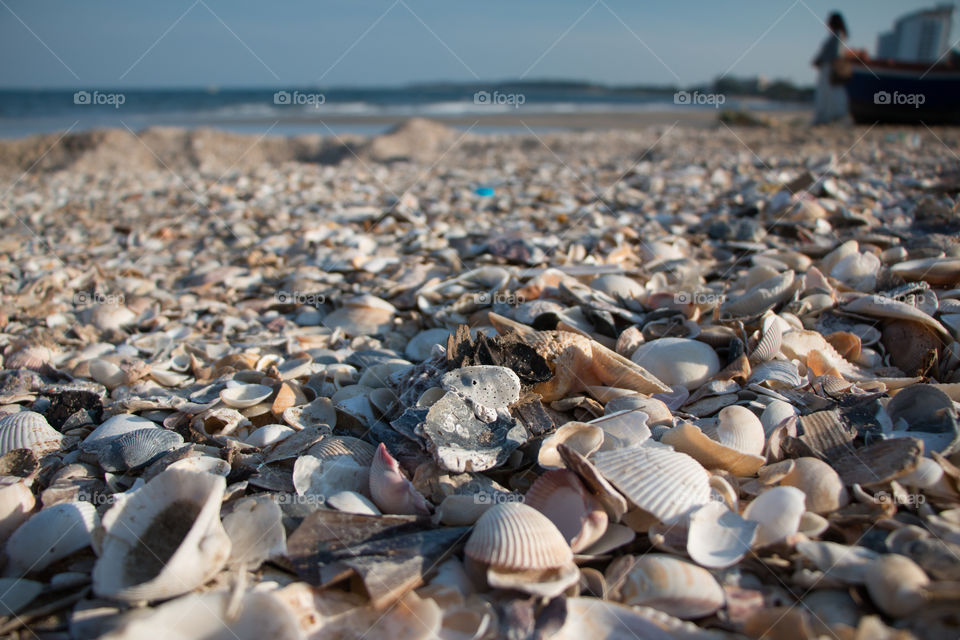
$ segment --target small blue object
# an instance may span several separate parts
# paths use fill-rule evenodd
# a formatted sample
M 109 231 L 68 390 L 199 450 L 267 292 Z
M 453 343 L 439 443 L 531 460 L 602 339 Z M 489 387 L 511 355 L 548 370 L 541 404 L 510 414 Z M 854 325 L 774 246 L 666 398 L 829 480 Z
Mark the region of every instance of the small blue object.
M 479 196 L 486 197 L 491 197 L 495 195 L 495 191 L 494 188 L 488 187 L 479 187 L 475 189 L 475 194 Z

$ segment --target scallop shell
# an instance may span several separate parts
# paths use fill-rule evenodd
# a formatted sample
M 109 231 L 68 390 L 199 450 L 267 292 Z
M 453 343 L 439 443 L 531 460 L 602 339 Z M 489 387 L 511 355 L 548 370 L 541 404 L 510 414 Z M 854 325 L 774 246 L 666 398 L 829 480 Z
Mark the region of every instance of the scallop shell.
M 788 324 L 776 315 L 771 315 L 764 320 L 762 336 L 752 352 L 750 353 L 749 360 L 751 364 L 756 363 L 769 361 L 779 354 L 783 334 L 788 328 Z
M 783 469 L 785 475 L 779 480 L 780 486 L 790 486 L 800 489 L 806 495 L 806 509 L 818 514 L 828 514 L 847 505 L 850 500 L 846 487 L 835 470 L 820 459 L 811 457 L 802 457 L 767 466 L 763 471 L 774 474 Z
M 230 541 L 220 521 L 219 513 L 225 486 L 225 478 L 211 474 L 167 469 L 113 507 L 103 517 L 104 537 L 100 556 L 93 569 L 93 589 L 96 596 L 129 601 L 164 599 L 187 593 L 204 583 L 224 566 L 230 554 Z
M 138 469 L 150 464 L 169 452 L 181 446 L 184 442 L 183 437 L 176 432 L 154 427 L 134 431 L 120 436 L 98 450 L 98 460 L 102 468 L 111 472 L 124 472 Z
M 723 589 L 709 572 L 696 565 L 665 554 L 648 554 L 635 559 L 620 589 L 621 601 L 630 606 L 649 606 L 681 619 L 695 619 L 711 615 L 724 605 L 725 597 Z
M 54 505 L 44 509 L 32 516 L 13 533 L 7 541 L 5 548 L 8 562 L 4 572 L 4 577 L 19 577 L 37 571 L 41 571 L 55 562 L 67 557 L 91 544 L 91 534 L 97 525 L 97 513 L 93 505 L 88 502 L 69 502 Z
M 926 574 L 915 562 L 904 556 L 896 554 L 886 554 L 875 560 L 866 568 L 864 576 L 867 589 L 874 603 L 885 613 L 893 617 L 904 617 L 914 614 L 927 604 L 926 587 L 930 581 Z
M 792 362 L 784 360 L 774 360 L 761 363 L 754 367 L 748 379 L 749 384 L 763 384 L 774 389 L 793 389 L 803 384 L 797 365 Z
M 556 432 L 548 437 L 542 443 L 538 455 L 538 463 L 545 468 L 552 469 L 561 469 L 564 465 L 557 449 L 560 444 L 564 444 L 583 456 L 587 457 L 599 450 L 604 441 L 604 430 L 598 426 L 580 422 L 569 422 L 558 428 Z
M 6 356 L 3 361 L 4 368 L 13 370 L 24 369 L 39 371 L 43 366 L 52 362 L 54 355 L 49 348 L 39 345 L 34 346 L 29 346 L 14 352 Z
M 744 406 L 734 405 L 725 408 L 719 411 L 717 433 L 719 442 L 726 446 L 747 454 L 759 455 L 763 450 L 765 443 L 765 437 L 762 424 L 757 416 Z
M 795 279 L 793 270 L 789 270 L 783 273 L 775 275 L 749 288 L 746 292 L 739 296 L 728 300 L 721 306 L 721 312 L 739 317 L 756 316 L 788 299 L 793 294 L 795 287 Z
M 360 466 L 370 466 L 376 452 L 376 447 L 368 442 L 348 436 L 326 436 L 321 440 L 309 448 L 306 453 L 322 460 L 326 460 L 338 456 L 351 456 Z
M 652 514 L 664 523 L 672 524 L 691 511 L 710 501 L 709 473 L 693 458 L 685 454 L 664 447 L 642 446 L 597 453 L 594 457 L 594 464 L 601 473 L 634 504 Z
M 264 401 L 273 394 L 273 389 L 269 386 L 257 384 L 240 384 L 233 386 L 229 386 L 220 392 L 220 398 L 227 406 L 240 409 L 252 407 Z
M 155 422 L 139 416 L 125 413 L 113 416 L 102 423 L 81 442 L 80 449 L 85 452 L 94 452 L 114 439 L 127 433 L 146 428 L 158 428 Z
M 608 522 L 608 518 L 602 504 L 587 492 L 575 474 L 568 469 L 548 471 L 535 481 L 525 496 L 524 503 L 546 515 L 556 526 L 564 536 L 574 553 L 579 552 L 596 542 L 605 532 Z
M 757 536 L 754 543 L 754 547 L 762 547 L 783 541 L 792 536 L 799 530 L 800 522 L 805 510 L 805 493 L 794 487 L 781 487 L 768 489 L 750 503 L 743 514 L 744 518 L 758 523 Z
M 465 547 L 466 556 L 486 569 L 487 583 L 493 587 L 519 590 L 544 597 L 555 597 L 579 580 L 579 572 L 573 561 L 573 554 L 562 534 L 548 518 L 534 509 L 521 503 L 500 503 L 487 510 L 477 521 Z
M 688 555 L 699 565 L 713 569 L 730 567 L 740 561 L 749 551 L 757 534 L 758 524 L 744 519 L 721 502 L 712 501 L 693 512 L 690 517 L 686 548 Z
M 759 455 L 743 452 L 709 438 L 702 430 L 690 423 L 682 423 L 676 427 L 665 432 L 661 438 L 661 442 L 670 445 L 679 452 L 689 455 L 704 467 L 722 469 L 739 476 L 751 476 L 765 463 L 765 458 Z M 733 442 L 741 439 L 740 435 L 731 435 L 727 437 Z M 762 425 L 760 431 L 762 435 Z
M 63 435 L 51 427 L 43 415 L 32 411 L 21 411 L 0 418 L 0 456 L 16 449 L 29 449 L 39 457 L 52 452 L 59 451 L 62 445 Z
M 465 548 L 465 554 L 476 562 L 505 569 L 530 570 L 557 568 L 570 564 L 573 560 L 573 554 L 563 535 L 546 516 L 530 506 L 515 501 L 494 505 L 477 522 Z

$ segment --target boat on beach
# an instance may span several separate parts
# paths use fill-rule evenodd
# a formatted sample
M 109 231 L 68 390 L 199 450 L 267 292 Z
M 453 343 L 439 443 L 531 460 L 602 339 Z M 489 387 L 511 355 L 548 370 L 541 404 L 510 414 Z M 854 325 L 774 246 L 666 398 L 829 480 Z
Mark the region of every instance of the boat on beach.
M 886 60 L 851 59 L 851 76 L 845 87 L 847 92 L 850 113 L 854 121 L 859 124 L 887 123 L 908 124 L 960 124 L 960 67 L 952 63 L 934 65 Z

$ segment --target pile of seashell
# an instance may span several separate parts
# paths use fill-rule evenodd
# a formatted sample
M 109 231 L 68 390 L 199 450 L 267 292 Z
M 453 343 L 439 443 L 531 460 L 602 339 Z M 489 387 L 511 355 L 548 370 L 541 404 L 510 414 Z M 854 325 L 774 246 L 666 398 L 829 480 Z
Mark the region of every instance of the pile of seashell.
M 263 202 L 281 182 L 253 174 L 203 196 L 235 228 L 235 242 L 210 241 L 229 258 L 217 263 L 206 247 L 195 258 L 169 216 L 154 221 L 127 206 L 134 179 L 119 176 L 101 185 L 126 220 L 143 216 L 145 231 L 127 233 L 140 258 L 90 243 L 89 255 L 104 255 L 102 271 L 84 272 L 80 253 L 55 259 L 29 254 L 5 280 L 0 387 L 0 538 L 4 552 L 0 594 L 0 634 L 26 637 L 381 638 L 943 638 L 960 634 L 960 245 L 948 236 L 915 231 L 950 201 L 936 175 L 907 179 L 898 160 L 885 159 L 899 198 L 864 169 L 882 140 L 873 135 L 846 159 L 757 170 L 748 157 L 695 163 L 688 144 L 667 159 L 639 165 L 608 202 L 582 193 L 577 183 L 547 191 L 563 169 L 531 160 L 500 202 L 485 204 L 457 192 L 470 177 L 430 177 L 423 196 L 360 204 L 367 190 L 340 184 L 351 168 L 286 168 L 326 206 L 309 227 L 284 231 L 294 200 L 268 216 Z M 491 237 L 466 232 L 468 210 L 486 206 L 491 215 L 514 207 L 530 234 Z M 82 235 L 106 214 L 68 210 L 86 222 L 56 233 Z M 608 150 L 588 135 L 585 162 L 597 169 Z M 580 238 L 565 238 L 556 227 L 582 218 L 592 228 Z M 157 193 L 165 178 L 148 174 L 135 193 Z M 703 132 L 684 132 L 683 143 L 713 144 Z M 45 176 L 33 188 L 55 188 L 58 178 Z M 703 211 L 685 213 L 684 194 Z M 613 156 L 612 165 L 628 167 L 633 158 Z M 164 202 L 185 196 L 164 186 Z M 95 303 L 77 304 L 78 289 Z

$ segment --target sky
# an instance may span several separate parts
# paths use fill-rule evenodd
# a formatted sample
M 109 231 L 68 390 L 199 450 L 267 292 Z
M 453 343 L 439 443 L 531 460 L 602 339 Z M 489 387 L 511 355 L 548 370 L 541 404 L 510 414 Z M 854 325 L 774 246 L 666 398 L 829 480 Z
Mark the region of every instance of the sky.
M 823 22 L 832 9 L 843 11 L 850 29 L 849 45 L 875 51 L 877 33 L 890 27 L 898 15 L 936 4 L 938 0 L 859 0 L 851 2 L 808 0 L 677 1 L 617 0 L 57 0 L 0 0 L 0 88 L 270 87 L 295 86 L 397 86 L 420 82 L 568 79 L 615 85 L 655 84 L 692 86 L 723 75 L 785 78 L 799 84 L 813 84 L 814 71 L 809 64 L 826 33 Z M 955 16 L 953 40 L 960 36 Z

